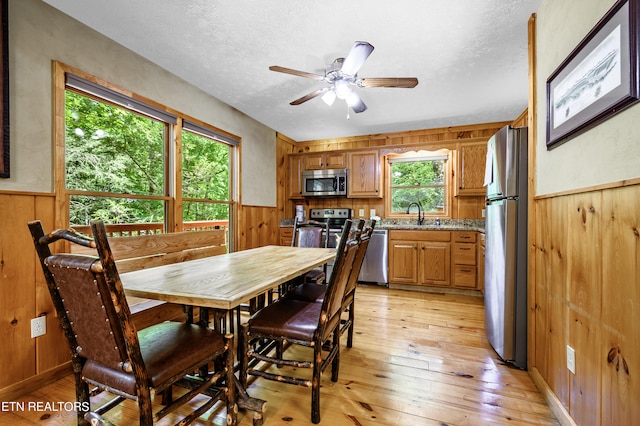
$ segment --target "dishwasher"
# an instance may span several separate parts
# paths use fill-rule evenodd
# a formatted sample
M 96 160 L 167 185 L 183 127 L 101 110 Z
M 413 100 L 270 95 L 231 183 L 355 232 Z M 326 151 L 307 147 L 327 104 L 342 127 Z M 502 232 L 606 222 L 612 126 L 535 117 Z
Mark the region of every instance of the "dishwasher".
M 371 236 L 363 262 L 358 281 L 364 284 L 374 284 L 388 286 L 388 230 L 384 229 L 374 229 Z

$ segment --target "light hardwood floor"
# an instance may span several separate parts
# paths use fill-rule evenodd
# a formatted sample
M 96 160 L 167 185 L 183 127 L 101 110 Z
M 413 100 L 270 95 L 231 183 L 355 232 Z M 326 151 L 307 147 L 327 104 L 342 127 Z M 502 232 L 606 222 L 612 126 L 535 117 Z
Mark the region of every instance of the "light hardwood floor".
M 331 382 L 329 370 L 323 375 L 321 398 L 321 424 L 366 426 L 375 425 L 411 426 L 436 425 L 559 425 L 527 373 L 510 367 L 501 362 L 486 340 L 482 299 L 474 296 L 409 292 L 361 285 L 356 292 L 356 332 L 353 348 L 348 349 L 343 344 L 341 352 L 340 380 L 336 383 Z M 268 401 L 268 409 L 264 419 L 264 425 L 310 425 L 310 389 L 255 378 L 250 381 L 249 391 L 251 395 Z M 0 425 L 75 425 L 75 412 L 27 409 L 0 412 Z M 26 404 L 30 401 L 53 403 L 74 401 L 74 387 L 72 378 L 68 377 L 18 400 Z M 129 401 L 105 416 L 115 425 L 137 425 L 137 405 Z M 214 408 L 194 424 L 224 425 L 225 408 Z M 252 413 L 239 412 L 239 425 L 252 425 Z M 165 418 L 161 424 L 173 424 L 175 418 Z

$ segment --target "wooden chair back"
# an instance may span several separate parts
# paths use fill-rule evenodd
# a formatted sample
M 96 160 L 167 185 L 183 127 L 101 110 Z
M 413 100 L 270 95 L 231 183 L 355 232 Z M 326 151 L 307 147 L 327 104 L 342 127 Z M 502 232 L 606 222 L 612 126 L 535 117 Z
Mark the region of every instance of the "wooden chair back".
M 300 222 L 296 220 L 294 226 L 291 247 L 309 247 L 313 248 L 328 247 L 328 240 L 329 222 L 323 223 L 314 221 Z M 325 236 L 323 243 L 323 231 Z
M 352 267 L 355 259 L 359 243 L 356 239 L 350 239 L 349 236 L 352 224 L 352 220 L 347 220 L 343 228 L 339 244 L 336 250 L 336 256 L 333 269 L 323 301 L 322 310 L 323 314 L 320 319 L 321 323 L 318 330 L 322 339 L 326 339 L 335 328 L 340 321 L 340 317 L 342 310 L 342 303 Z
M 115 369 L 132 368 L 128 365 L 131 353 L 133 359 L 141 359 L 136 328 L 132 320 L 128 304 L 118 278 L 112 256 L 106 256 L 107 262 L 102 262 L 95 255 L 97 249 L 94 240 L 70 230 L 58 230 L 46 236 L 39 222 L 31 222 L 29 226 L 44 273 L 48 288 L 68 341 L 74 358 L 92 360 Z M 59 240 L 64 240 L 91 250 L 95 256 L 72 254 L 51 254 L 49 245 Z M 106 273 L 109 269 L 114 276 L 109 280 Z
M 347 295 L 356 289 L 357 284 L 361 269 L 371 236 L 375 227 L 376 221 L 372 220 L 369 226 L 358 228 L 355 234 L 355 238 L 359 241 L 359 247 L 349 277 L 346 289 L 345 290 L 345 295 Z M 360 223 L 364 226 L 364 221 Z

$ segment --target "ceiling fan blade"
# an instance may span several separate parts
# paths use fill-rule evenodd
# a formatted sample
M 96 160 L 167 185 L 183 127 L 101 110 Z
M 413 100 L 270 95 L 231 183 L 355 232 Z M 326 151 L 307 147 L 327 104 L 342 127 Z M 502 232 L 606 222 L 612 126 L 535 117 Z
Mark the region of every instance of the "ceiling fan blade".
M 362 78 L 357 80 L 357 85 L 360 87 L 388 87 L 407 88 L 411 88 L 415 87 L 418 83 L 418 78 Z
M 351 91 L 347 97 L 346 99 L 348 106 L 352 108 L 355 113 L 359 113 L 363 112 L 368 108 L 360 97 L 355 91 Z
M 299 105 L 305 102 L 321 95 L 325 93 L 329 90 L 330 90 L 328 87 L 326 88 L 319 89 L 304 96 L 291 102 L 290 101 L 290 105 Z
M 343 64 L 340 71 L 344 74 L 349 75 L 355 75 L 361 67 L 372 52 L 374 48 L 370 43 L 357 41 L 354 44 L 346 58 L 344 59 Z
M 298 76 L 312 79 L 322 81 L 326 78 L 324 76 L 307 72 L 301 71 L 296 70 L 279 66 L 271 66 L 268 68 L 272 71 L 284 73 Z

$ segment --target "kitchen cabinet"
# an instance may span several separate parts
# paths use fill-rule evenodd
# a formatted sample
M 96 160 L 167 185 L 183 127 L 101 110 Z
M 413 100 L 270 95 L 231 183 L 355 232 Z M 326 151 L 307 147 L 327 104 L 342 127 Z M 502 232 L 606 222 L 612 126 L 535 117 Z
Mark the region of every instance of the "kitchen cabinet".
M 400 284 L 416 286 L 450 286 L 450 261 L 451 233 L 446 231 L 389 230 L 389 280 L 391 284 Z
M 460 288 L 470 288 L 475 289 L 477 285 L 477 250 L 476 239 L 477 235 L 475 231 L 454 231 L 452 234 L 453 245 L 452 243 L 452 252 L 451 267 L 453 278 L 452 286 Z
M 459 143 L 457 147 L 457 167 L 455 193 L 456 196 L 482 196 L 486 195 L 486 189 L 484 186 L 484 180 L 487 149 L 487 142 L 474 142 L 472 143 Z
M 280 227 L 279 230 L 280 230 L 279 234 L 280 246 L 291 246 L 292 242 L 293 234 L 293 227 Z
M 380 156 L 377 150 L 365 151 L 349 152 L 347 155 L 348 181 L 348 185 L 347 198 L 382 198 L 382 174 L 380 164 Z
M 299 199 L 303 198 L 302 191 L 302 186 L 303 182 L 302 177 L 302 173 L 304 169 L 305 160 L 303 155 L 289 155 L 289 169 L 288 190 L 290 199 Z
M 306 154 L 304 157 L 304 168 L 307 170 L 332 169 L 342 169 L 346 168 L 346 153 L 332 152 L 330 153 L 320 153 Z

